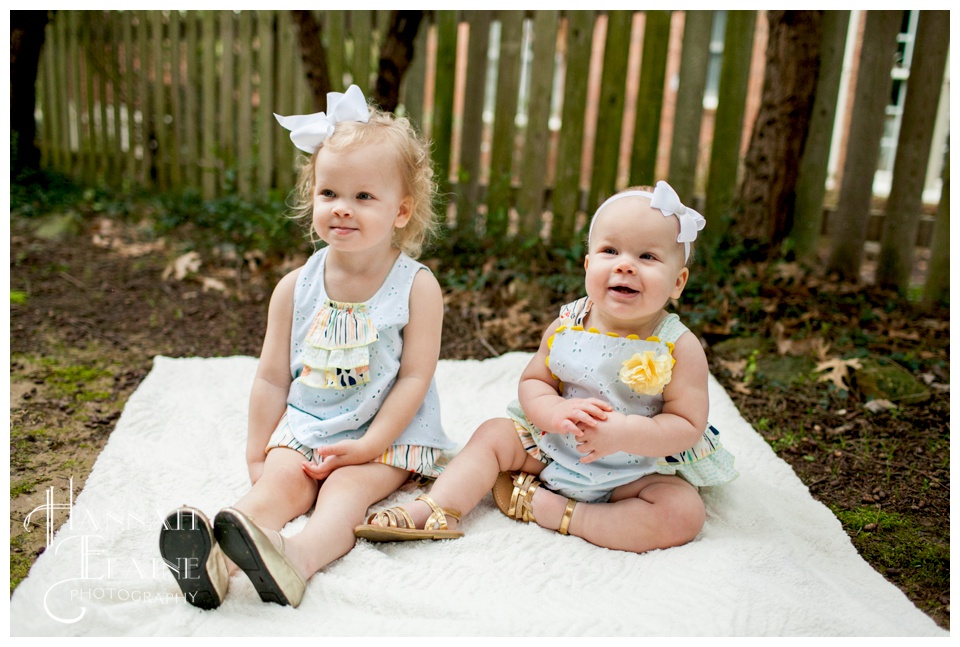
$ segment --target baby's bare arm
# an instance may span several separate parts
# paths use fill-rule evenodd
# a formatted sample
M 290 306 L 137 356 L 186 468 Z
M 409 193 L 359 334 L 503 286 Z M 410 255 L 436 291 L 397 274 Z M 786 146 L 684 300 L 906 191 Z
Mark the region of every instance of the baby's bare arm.
M 652 417 L 612 413 L 603 421 L 591 428 L 582 428 L 580 449 L 586 456 L 581 460 L 588 463 L 618 451 L 644 456 L 668 456 L 688 449 L 696 443 L 706 428 L 709 408 L 707 361 L 700 343 L 692 333 L 686 332 L 677 340 L 673 354 L 676 360 L 671 380 L 664 390 L 664 405 L 661 413 Z
M 539 349 L 527 366 L 521 376 L 518 392 L 519 401 L 529 421 L 545 432 L 562 434 L 573 433 L 579 435 L 581 429 L 593 427 L 600 421 L 605 420 L 612 407 L 604 401 L 596 398 L 584 398 L 564 399 L 559 393 L 560 383 L 553 375 L 546 363 L 549 353 L 548 341 L 559 326 L 559 319 L 551 324 L 543 335 Z

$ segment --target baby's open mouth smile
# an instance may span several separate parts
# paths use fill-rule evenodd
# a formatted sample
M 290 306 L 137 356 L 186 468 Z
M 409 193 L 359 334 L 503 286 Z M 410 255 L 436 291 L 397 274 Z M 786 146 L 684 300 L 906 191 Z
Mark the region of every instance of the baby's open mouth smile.
M 639 291 L 627 286 L 612 286 L 610 289 L 611 291 L 626 295 L 635 294 Z

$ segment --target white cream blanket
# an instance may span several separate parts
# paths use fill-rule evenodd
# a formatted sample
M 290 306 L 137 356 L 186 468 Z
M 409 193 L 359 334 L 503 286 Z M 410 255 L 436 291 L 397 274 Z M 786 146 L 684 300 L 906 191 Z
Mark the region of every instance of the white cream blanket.
M 299 609 L 262 603 L 242 572 L 233 577 L 227 601 L 216 611 L 202 611 L 187 604 L 157 552 L 160 521 L 170 509 L 187 502 L 212 514 L 235 501 L 248 487 L 244 457 L 247 399 L 257 360 L 249 357 L 176 359 L 157 357 L 152 371 L 131 398 L 65 524 L 11 599 L 11 635 L 248 636 L 306 635 L 311 636 L 766 636 L 947 635 L 859 556 L 837 521 L 740 415 L 722 388 L 710 378 L 711 420 L 722 432 L 723 442 L 736 457 L 741 478 L 721 488 L 703 490 L 709 516 L 700 537 L 686 546 L 639 555 L 605 549 L 501 516 L 488 495 L 464 523 L 465 538 L 456 541 L 395 544 L 358 543 L 354 550 L 313 577 Z M 503 413 L 529 355 L 516 353 L 485 361 L 441 361 L 437 374 L 445 428 L 461 447 L 482 420 Z M 399 492 L 378 507 L 410 499 L 412 492 Z M 294 533 L 305 521 L 302 517 L 286 527 L 285 534 Z

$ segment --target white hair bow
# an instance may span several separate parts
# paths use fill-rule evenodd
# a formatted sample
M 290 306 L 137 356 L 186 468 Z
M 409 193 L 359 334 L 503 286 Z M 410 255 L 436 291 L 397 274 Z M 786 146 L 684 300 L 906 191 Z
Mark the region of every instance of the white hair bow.
M 666 218 L 674 214 L 680 222 L 680 232 L 676 241 L 684 244 L 685 252 L 685 259 L 689 258 L 690 243 L 696 240 L 698 231 L 703 229 L 705 225 L 705 219 L 700 213 L 682 204 L 677 194 L 669 184 L 662 180 L 657 183 L 651 199 L 650 206 L 659 209 Z
M 681 203 L 677 194 L 669 184 L 661 180 L 657 184 L 653 193 L 643 190 L 627 190 L 613 195 L 598 207 L 591 221 L 588 236 L 588 241 L 592 234 L 593 226 L 601 210 L 610 203 L 619 199 L 629 197 L 642 197 L 650 199 L 650 206 L 661 211 L 664 217 L 676 216 L 680 224 L 680 232 L 677 239 L 677 243 L 683 243 L 685 251 L 685 262 L 689 259 L 690 243 L 696 240 L 698 231 L 703 229 L 705 225 L 705 220 L 702 215 L 690 208 L 686 207 Z
M 369 109 L 363 94 L 358 86 L 352 84 L 345 93 L 331 92 L 327 94 L 327 113 L 321 112 L 308 115 L 281 116 L 274 113 L 275 117 L 281 126 L 291 131 L 290 138 L 298 149 L 311 154 L 315 153 L 323 142 L 333 133 L 336 124 L 347 121 L 352 121 L 365 123 L 369 121 Z

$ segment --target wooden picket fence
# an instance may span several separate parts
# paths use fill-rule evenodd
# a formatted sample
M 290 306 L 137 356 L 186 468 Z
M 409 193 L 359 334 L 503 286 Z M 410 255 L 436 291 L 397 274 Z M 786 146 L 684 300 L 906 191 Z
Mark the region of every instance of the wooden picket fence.
M 683 33 L 682 13 L 665 11 L 428 11 L 419 31 L 414 62 L 403 81 L 400 109 L 430 137 L 451 220 L 462 232 L 497 239 L 548 232 L 555 242 L 570 241 L 584 213 L 626 183 L 651 183 L 670 167 L 671 176 L 690 178 L 683 190 L 692 195 L 704 144 L 699 138 L 665 141 L 660 128 L 670 33 Z M 294 25 L 288 11 L 59 11 L 48 26 L 38 86 L 40 144 L 45 164 L 92 183 L 170 191 L 194 188 L 208 199 L 232 192 L 244 196 L 287 193 L 293 185 L 296 150 L 271 114 L 313 113 Z M 315 13 L 322 24 L 330 75 L 335 85 L 359 84 L 370 97 L 389 11 L 326 11 Z M 709 30 L 702 39 L 684 44 L 706 68 Z M 731 188 L 737 179 L 734 167 L 728 179 Z M 700 97 L 693 108 L 699 121 Z M 747 119 L 736 130 L 747 132 Z
M 738 166 L 747 145 L 762 77 L 767 22 L 755 11 L 727 11 L 727 51 L 737 64 L 723 66 L 719 86 L 733 89 L 713 112 L 703 110 L 703 85 L 708 65 L 713 11 L 448 11 L 423 12 L 412 65 L 403 81 L 398 112 L 407 116 L 430 138 L 449 222 L 461 235 L 492 240 L 545 236 L 555 244 L 570 244 L 598 202 L 623 187 L 667 178 L 685 200 L 715 216 L 736 196 Z M 315 112 L 304 73 L 296 29 L 289 11 L 60 11 L 48 25 L 38 82 L 38 133 L 44 164 L 91 184 L 169 192 L 193 189 L 207 199 L 234 193 L 245 197 L 286 196 L 294 184 L 297 151 L 272 115 Z M 314 11 L 321 25 L 331 82 L 339 91 L 356 82 L 369 98 L 376 79 L 380 45 L 391 20 L 389 11 Z M 680 77 L 675 92 L 665 79 Z

